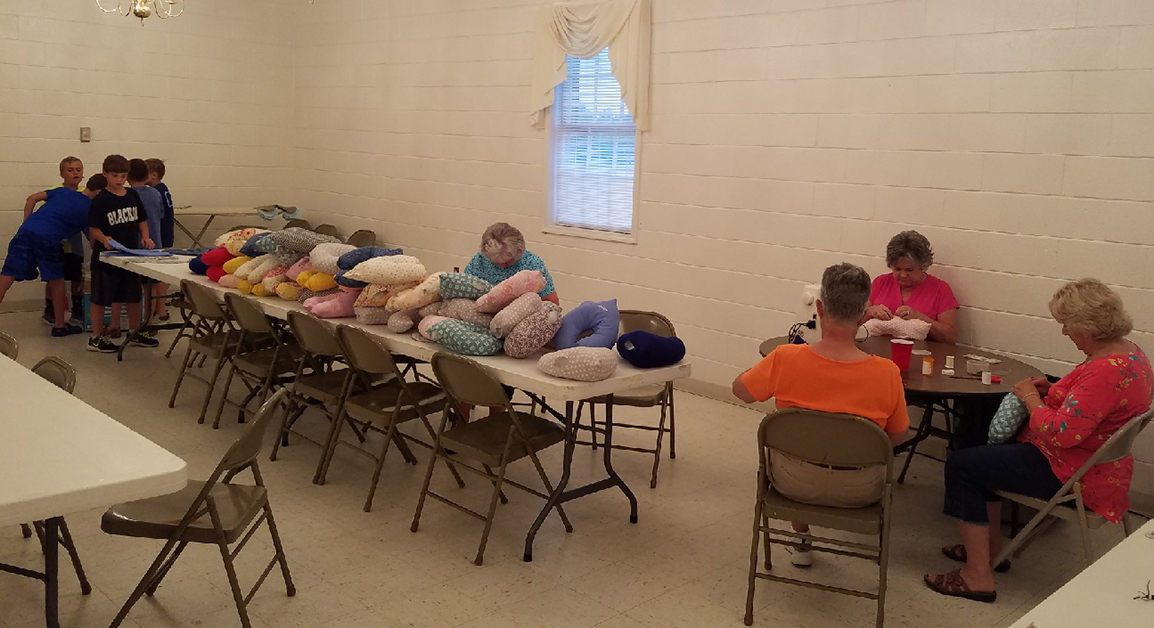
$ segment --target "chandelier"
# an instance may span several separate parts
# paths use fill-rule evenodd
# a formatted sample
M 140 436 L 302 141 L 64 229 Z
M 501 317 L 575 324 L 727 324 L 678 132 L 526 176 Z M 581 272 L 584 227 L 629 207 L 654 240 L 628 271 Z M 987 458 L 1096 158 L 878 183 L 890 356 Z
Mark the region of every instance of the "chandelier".
M 185 0 L 116 0 L 116 7 L 106 9 L 101 0 L 96 0 L 98 7 L 106 13 L 119 13 L 127 16 L 131 15 L 140 18 L 142 27 L 145 19 L 154 15 L 162 19 L 179 16 L 183 13 Z

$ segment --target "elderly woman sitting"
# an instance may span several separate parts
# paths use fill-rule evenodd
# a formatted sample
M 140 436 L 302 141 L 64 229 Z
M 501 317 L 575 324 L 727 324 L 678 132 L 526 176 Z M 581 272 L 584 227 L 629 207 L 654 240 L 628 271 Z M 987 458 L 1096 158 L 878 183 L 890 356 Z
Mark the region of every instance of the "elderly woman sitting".
M 902 231 L 892 238 L 886 247 L 886 264 L 893 272 L 879 276 L 873 281 L 869 304 L 862 322 L 872 319 L 886 321 L 896 317 L 908 320 L 919 320 L 930 324 L 927 339 L 940 342 L 955 343 L 958 337 L 956 315 L 959 306 L 948 283 L 926 272 L 933 263 L 933 251 L 928 239 L 916 231 Z
M 776 408 L 797 407 L 820 411 L 855 415 L 877 423 L 889 436 L 894 445 L 901 443 L 909 425 L 901 373 L 892 361 L 867 354 L 859 349 L 854 338 L 866 306 L 870 285 L 868 273 L 860 267 L 844 263 L 827 268 L 823 274 L 820 296 L 816 304 L 822 339 L 811 345 L 781 345 L 732 383 L 733 394 L 747 403 L 775 398 Z M 844 482 L 828 483 L 830 469 L 783 457 L 774 462 L 774 485 L 783 495 L 803 502 L 835 507 L 858 508 L 879 501 L 884 480 L 884 470 L 869 468 L 834 471 Z M 792 551 L 791 563 L 807 567 L 812 561 L 809 540 L 804 540 L 800 548 Z M 794 522 L 793 527 L 796 532 L 808 533 L 808 524 Z
M 539 293 L 542 299 L 560 305 L 552 279 L 541 258 L 526 249 L 524 237 L 519 230 L 506 223 L 500 222 L 489 226 L 482 235 L 480 250 L 470 261 L 463 272 L 479 277 L 495 285 L 522 270 L 535 270 L 542 272 L 547 284 Z
M 945 514 L 957 520 L 962 544 L 943 548 L 945 556 L 966 564 L 958 570 L 947 574 L 925 575 L 925 584 L 939 593 L 987 602 L 997 599 L 990 562 L 1001 550 L 1001 537 L 996 527 L 1001 522 L 1001 503 L 994 490 L 1003 490 L 1049 500 L 1105 441 L 1131 419 L 1150 409 L 1154 383 L 1150 362 L 1140 348 L 1124 338 L 1133 328 L 1119 296 L 1099 280 L 1084 279 L 1066 284 L 1055 293 L 1049 306 L 1053 318 L 1062 325 L 1062 331 L 1087 358 L 1067 375 L 1052 385 L 1043 377 L 1017 383 L 1012 390 L 1029 411 L 1029 419 L 1014 443 L 954 450 L 945 466 Z M 1112 522 L 1119 523 L 1129 507 L 1128 494 L 1134 459 L 1127 458 L 1094 466 L 1081 479 L 1084 505 Z M 1009 569 L 1008 562 L 996 567 L 999 572 Z

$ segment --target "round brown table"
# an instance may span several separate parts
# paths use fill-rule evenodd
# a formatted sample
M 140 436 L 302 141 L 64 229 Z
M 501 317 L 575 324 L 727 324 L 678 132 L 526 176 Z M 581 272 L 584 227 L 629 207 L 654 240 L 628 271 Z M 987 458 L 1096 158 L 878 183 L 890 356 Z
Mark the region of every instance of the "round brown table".
M 933 434 L 949 440 L 951 448 L 984 444 L 989 420 L 1001 399 L 1021 380 L 1043 376 L 1042 372 L 1029 364 L 970 346 L 926 341 L 914 341 L 914 351 L 928 350 L 934 362 L 932 375 L 922 376 L 922 355 L 912 355 L 909 370 L 902 372 L 902 379 L 908 403 L 924 408 L 923 416 L 914 436 L 895 448 L 895 453 L 910 451 L 898 480 L 903 481 L 918 444 Z M 1001 377 L 1001 382 L 985 385 L 977 378 L 966 373 L 966 354 L 998 359 L 1000 362 L 991 366 L 991 373 Z M 864 352 L 887 359 L 891 357 L 891 337 L 884 336 L 869 338 L 857 344 Z M 935 409 L 942 411 L 947 418 L 956 420 L 956 430 L 939 430 L 932 425 L 932 416 Z M 767 339 L 759 347 L 763 358 L 776 348 L 788 342 L 785 336 Z M 954 355 L 954 376 L 941 374 L 947 355 Z

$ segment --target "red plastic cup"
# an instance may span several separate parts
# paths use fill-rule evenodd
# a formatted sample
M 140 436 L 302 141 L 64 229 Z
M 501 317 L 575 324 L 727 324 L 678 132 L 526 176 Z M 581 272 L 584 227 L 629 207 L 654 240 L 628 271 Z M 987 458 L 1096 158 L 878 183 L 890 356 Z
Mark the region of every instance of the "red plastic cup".
M 908 371 L 910 364 L 912 355 L 913 341 L 905 339 L 891 339 L 891 360 L 898 366 L 900 371 Z

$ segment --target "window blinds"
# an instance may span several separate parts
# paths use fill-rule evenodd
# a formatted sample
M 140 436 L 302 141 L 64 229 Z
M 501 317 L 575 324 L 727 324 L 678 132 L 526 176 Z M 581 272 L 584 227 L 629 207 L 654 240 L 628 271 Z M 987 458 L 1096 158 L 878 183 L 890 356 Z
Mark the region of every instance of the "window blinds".
M 552 161 L 552 218 L 554 224 L 624 233 L 632 231 L 636 143 L 636 127 L 629 111 L 622 100 L 619 84 L 612 74 L 607 48 L 594 57 L 586 60 L 569 57 L 567 64 L 567 78 L 556 91 L 556 101 L 553 108 Z

